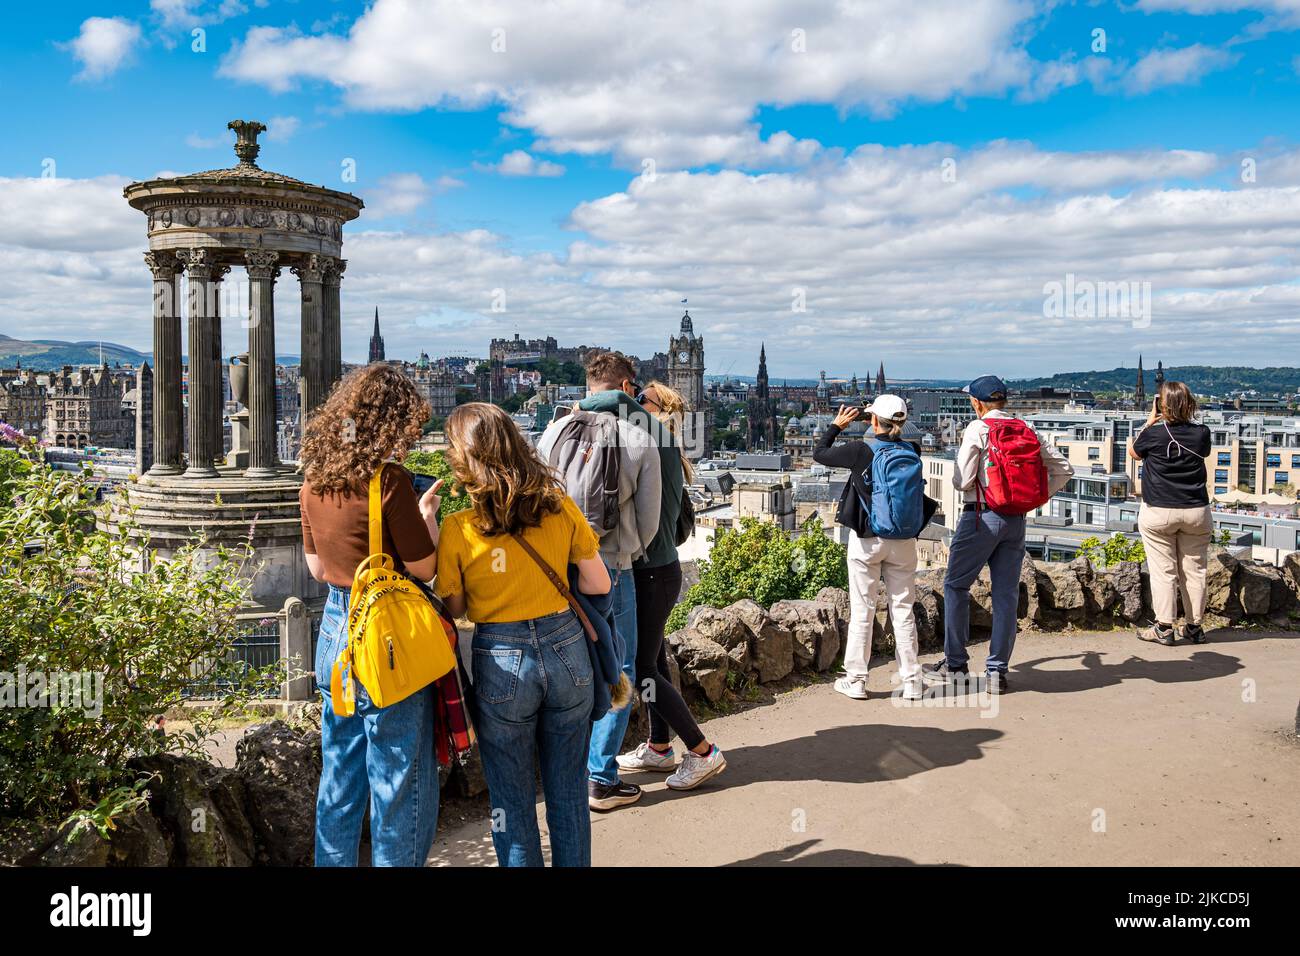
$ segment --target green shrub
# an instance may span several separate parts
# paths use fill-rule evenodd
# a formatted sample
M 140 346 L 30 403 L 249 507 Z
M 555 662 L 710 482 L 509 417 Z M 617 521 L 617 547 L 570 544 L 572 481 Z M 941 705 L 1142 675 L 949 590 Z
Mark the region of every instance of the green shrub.
M 1125 561 L 1141 562 L 1145 560 L 1145 550 L 1141 539 L 1131 540 L 1118 532 L 1104 542 L 1094 536 L 1085 539 L 1080 546 L 1078 554 L 1087 558 L 1096 565 L 1106 567 Z
M 686 594 L 670 615 L 667 627 L 670 632 L 684 627 L 690 610 L 699 605 L 723 607 L 747 596 L 765 607 L 784 599 L 812 598 L 824 587 L 847 587 L 846 549 L 826 536 L 815 518 L 806 522 L 801 536 L 795 539 L 774 524 L 746 517 L 737 529 L 716 531 L 709 558 L 699 563 L 700 579 Z
M 95 519 L 104 517 L 87 475 L 57 471 L 19 452 L 0 448 L 0 776 L 0 830 L 20 821 L 46 824 L 76 813 L 97 820 L 138 782 L 126 767 L 132 757 L 167 750 L 198 755 L 216 723 L 244 710 L 250 697 L 263 696 L 278 683 L 278 669 L 250 670 L 229 653 L 242 634 L 235 616 L 248 591 L 241 573 L 248 554 L 199 549 L 196 540 L 165 561 L 152 554 L 145 570 L 139 570 L 140 539 L 127 536 L 140 531 L 129 514 L 122 515 L 121 533 L 104 530 Z M 195 713 L 186 733 L 155 734 L 154 719 L 180 703 L 192 681 L 229 687 L 229 694 L 210 709 Z M 69 696 L 78 687 L 86 696 Z

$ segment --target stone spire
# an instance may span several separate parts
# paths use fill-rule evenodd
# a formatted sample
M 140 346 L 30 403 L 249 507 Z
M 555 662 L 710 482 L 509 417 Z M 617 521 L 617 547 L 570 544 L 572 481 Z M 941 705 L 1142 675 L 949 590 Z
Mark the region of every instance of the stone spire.
M 1146 396 L 1145 389 L 1143 365 L 1142 357 L 1140 353 L 1136 377 L 1135 400 L 1135 404 L 1139 406 L 1144 405 Z
M 882 360 L 879 366 L 879 369 L 876 378 L 875 386 L 877 395 L 886 392 L 886 378 Z
M 694 338 L 693 327 L 693 321 L 689 314 L 689 310 L 685 310 L 681 319 L 680 330 L 680 335 L 689 338 Z
M 376 306 L 374 317 L 374 325 L 369 347 L 369 362 L 372 363 L 385 361 L 385 347 L 384 340 L 380 332 L 378 310 Z

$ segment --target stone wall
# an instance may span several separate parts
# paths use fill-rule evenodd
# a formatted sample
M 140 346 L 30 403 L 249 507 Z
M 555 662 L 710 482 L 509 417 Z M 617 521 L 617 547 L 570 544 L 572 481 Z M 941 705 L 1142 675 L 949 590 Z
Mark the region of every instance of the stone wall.
M 716 703 L 739 682 L 767 683 L 782 680 L 794 671 L 826 671 L 839 662 L 849 623 L 849 596 L 841 589 L 825 588 L 812 600 L 780 601 L 767 610 L 747 598 L 725 608 L 698 607 L 692 610 L 685 628 L 668 636 L 669 647 L 680 674 L 681 689 L 688 698 Z M 1039 562 L 1025 557 L 1019 588 L 1019 628 L 1027 632 L 1039 631 L 1131 629 L 1152 621 L 1150 586 L 1146 566 L 1128 561 L 1102 570 L 1081 557 L 1067 564 Z M 1237 558 L 1217 548 L 1209 557 L 1206 630 L 1254 622 L 1278 628 L 1300 627 L 1300 553 L 1289 554 L 1282 568 Z M 943 647 L 944 567 L 918 574 L 914 610 L 921 649 L 934 650 Z M 971 626 L 974 639 L 986 638 L 991 624 L 991 595 L 987 568 L 970 590 Z M 893 632 L 882 595 L 878 600 L 872 647 L 876 653 L 892 651 Z

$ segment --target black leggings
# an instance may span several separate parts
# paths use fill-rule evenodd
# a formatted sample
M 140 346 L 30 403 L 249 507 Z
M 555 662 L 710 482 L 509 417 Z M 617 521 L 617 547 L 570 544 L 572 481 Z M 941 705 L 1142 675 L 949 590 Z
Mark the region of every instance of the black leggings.
M 682 581 L 681 565 L 675 560 L 672 564 L 654 568 L 634 568 L 637 623 L 637 650 L 635 663 L 637 690 L 649 705 L 650 743 L 665 747 L 670 743 L 672 732 L 676 732 L 689 750 L 703 743 L 705 738 L 682 697 L 670 680 L 664 636 L 666 622 L 678 599 Z

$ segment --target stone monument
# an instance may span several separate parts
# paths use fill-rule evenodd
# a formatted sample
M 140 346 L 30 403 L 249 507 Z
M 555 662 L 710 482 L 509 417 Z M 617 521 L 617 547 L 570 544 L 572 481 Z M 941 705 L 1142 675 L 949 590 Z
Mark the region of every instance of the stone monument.
M 300 414 L 304 422 L 341 376 L 340 283 L 347 262 L 341 257 L 343 225 L 359 216 L 364 203 L 351 194 L 313 185 L 257 166 L 261 122 L 237 120 L 227 124 L 236 134 L 237 164 L 228 168 L 132 183 L 123 190 L 126 201 L 147 216 L 148 249 L 143 258 L 153 277 L 153 346 L 151 466 L 124 490 L 120 506 L 131 506 L 152 547 L 163 555 L 201 532 L 213 548 L 251 543 L 255 551 L 250 616 L 262 613 L 302 618 L 304 610 L 319 608 L 325 588 L 309 576 L 302 550 L 298 497 L 301 481 L 294 467 L 277 460 L 274 284 L 286 266 L 299 281 L 301 317 Z M 233 267 L 243 266 L 248 284 L 247 350 L 230 381 L 243 408 L 232 423 L 234 449 L 225 455 L 220 286 Z

